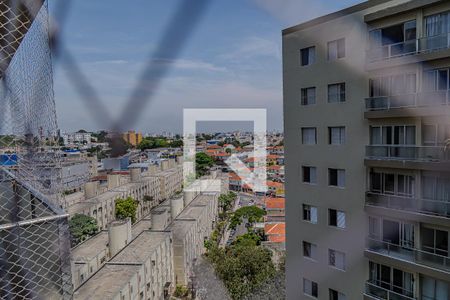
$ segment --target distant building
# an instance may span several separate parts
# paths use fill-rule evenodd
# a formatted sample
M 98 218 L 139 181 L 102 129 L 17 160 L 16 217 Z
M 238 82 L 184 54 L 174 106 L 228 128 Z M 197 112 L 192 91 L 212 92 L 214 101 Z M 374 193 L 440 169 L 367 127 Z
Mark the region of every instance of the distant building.
M 91 133 L 82 131 L 78 131 L 80 132 L 70 133 L 64 133 L 62 137 L 63 137 L 64 143 L 65 146 L 82 145 L 88 145 L 88 147 L 91 143 L 91 139 L 92 139 Z
M 133 131 L 134 130 L 131 130 L 123 134 L 123 138 L 126 142 L 135 147 L 139 145 L 142 141 L 142 133 Z

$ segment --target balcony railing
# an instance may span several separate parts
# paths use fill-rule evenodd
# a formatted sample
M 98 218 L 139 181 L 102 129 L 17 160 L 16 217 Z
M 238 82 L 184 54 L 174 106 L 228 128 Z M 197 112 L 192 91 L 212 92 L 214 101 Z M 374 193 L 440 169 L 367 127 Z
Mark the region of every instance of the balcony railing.
M 395 286 L 379 281 L 367 281 L 365 290 L 367 294 L 378 299 L 389 300 L 414 300 L 418 298 L 411 297 L 412 292 L 406 291 L 400 287 Z
M 411 161 L 426 162 L 443 162 L 450 161 L 450 151 L 445 151 L 443 146 L 427 146 L 405 145 L 367 145 L 366 148 L 366 158 L 377 159 L 407 160 Z
M 441 91 L 433 91 L 400 95 L 370 97 L 365 99 L 367 111 L 372 111 L 387 110 L 395 108 L 427 107 L 434 106 L 441 106 L 450 104 L 450 90 L 443 90 Z
M 416 40 L 407 41 L 393 44 L 386 45 L 379 47 L 374 48 L 367 51 L 367 57 L 370 62 L 375 62 L 403 56 L 408 55 L 416 54 L 418 49 L 418 41 Z
M 366 192 L 366 204 L 374 206 L 378 206 L 393 209 L 409 211 L 438 216 L 446 217 L 450 218 L 450 201 L 423 199 L 421 198 L 409 197 L 406 195 L 391 195 L 383 194 L 376 192 Z
M 444 256 L 437 254 L 405 246 L 394 244 L 384 241 L 376 240 L 378 239 L 368 238 L 367 241 L 367 246 L 368 250 L 395 258 L 408 261 L 429 267 L 447 272 L 450 272 L 450 257 Z
M 425 37 L 417 39 L 383 46 L 374 48 L 367 50 L 367 58 L 369 62 L 375 62 L 404 56 L 436 51 L 442 50 L 450 48 L 450 33 L 446 33 L 444 34 L 435 36 Z
M 435 51 L 450 48 L 450 33 L 445 33 L 445 34 L 427 37 L 425 37 L 418 39 L 418 48 L 419 52 L 424 52 Z

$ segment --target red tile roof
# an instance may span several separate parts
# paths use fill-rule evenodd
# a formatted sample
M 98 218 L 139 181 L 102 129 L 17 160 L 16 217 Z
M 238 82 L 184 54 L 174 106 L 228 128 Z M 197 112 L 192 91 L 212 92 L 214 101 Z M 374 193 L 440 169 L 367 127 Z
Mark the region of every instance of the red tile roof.
M 265 233 L 268 237 L 269 241 L 274 242 L 285 242 L 286 238 L 285 236 L 286 232 L 285 227 L 285 223 L 266 223 L 264 227 L 264 231 Z
M 271 198 L 267 197 L 263 200 L 265 200 L 265 204 L 266 208 L 271 209 L 285 209 L 285 198 Z
M 269 187 L 278 188 L 282 188 L 284 185 L 282 183 L 271 181 L 267 181 L 267 186 Z

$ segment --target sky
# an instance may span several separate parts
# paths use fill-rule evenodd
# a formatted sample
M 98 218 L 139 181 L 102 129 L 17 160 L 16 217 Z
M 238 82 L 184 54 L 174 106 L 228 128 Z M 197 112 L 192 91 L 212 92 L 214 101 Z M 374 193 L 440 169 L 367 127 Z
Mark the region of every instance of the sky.
M 171 70 L 164 78 L 149 102 L 137 108 L 141 116 L 135 120 L 133 115 L 123 117 L 136 121 L 129 127 L 144 133 L 170 132 L 181 133 L 183 108 L 267 108 L 267 126 L 269 130 L 282 130 L 282 97 L 281 30 L 316 17 L 362 2 L 357 0 L 211 0 L 193 33 L 177 58 L 171 61 Z M 101 99 L 109 114 L 116 118 L 121 116 L 141 73 L 164 33 L 168 23 L 181 1 L 197 1 L 193 0 L 132 0 L 128 1 L 110 0 L 79 0 L 71 2 L 62 33 L 63 43 Z M 54 66 L 54 88 L 59 127 L 64 133 L 81 129 L 92 131 L 110 128 L 110 123 L 104 122 L 102 118 L 92 113 L 92 108 L 81 100 L 68 73 L 73 71 L 57 60 Z M 223 131 L 244 129 L 241 124 L 207 122 L 202 131 Z M 54 11 L 55 2 L 64 0 L 50 0 L 50 12 Z

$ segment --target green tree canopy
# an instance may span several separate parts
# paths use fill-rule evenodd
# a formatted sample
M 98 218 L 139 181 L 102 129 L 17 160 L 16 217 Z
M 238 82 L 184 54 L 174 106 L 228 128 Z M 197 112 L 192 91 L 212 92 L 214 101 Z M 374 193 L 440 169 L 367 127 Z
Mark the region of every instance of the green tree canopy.
M 69 221 L 69 229 L 71 236 L 71 241 L 72 247 L 80 243 L 96 233 L 97 233 L 98 229 L 97 223 L 96 219 L 86 215 L 82 214 L 75 214 Z
M 208 173 L 209 168 L 213 166 L 214 165 L 214 161 L 211 157 L 206 154 L 202 152 L 198 152 L 200 153 L 196 153 L 196 167 L 197 177 L 200 177 Z
M 257 222 L 262 221 L 263 216 L 267 213 L 262 209 L 256 206 L 244 206 L 235 211 L 230 221 L 230 228 L 234 229 L 243 222 L 244 218 L 245 219 L 249 222 L 247 223 L 253 224 Z
M 117 199 L 115 202 L 116 210 L 115 208 L 116 214 L 116 218 L 120 220 L 123 220 L 127 218 L 131 218 L 132 223 L 135 223 L 136 219 L 136 212 L 138 205 L 136 201 L 131 197 L 127 197 L 126 199 Z
M 228 194 L 221 194 L 218 199 L 219 203 L 219 206 L 223 212 L 227 212 L 228 211 L 232 208 L 233 204 L 236 199 L 237 195 L 233 192 L 229 192 Z
M 243 299 L 252 292 L 260 288 L 265 282 L 276 274 L 276 270 L 271 259 L 271 252 L 263 247 L 254 245 L 252 237 L 242 238 L 240 243 L 233 245 L 226 251 L 220 248 L 215 247 L 208 252 L 208 258 L 213 264 L 218 275 L 224 282 L 233 299 Z

